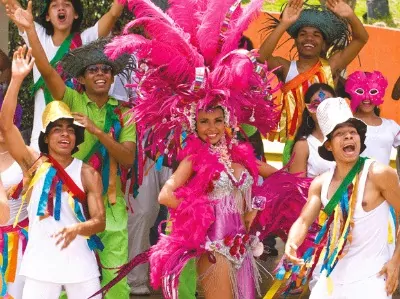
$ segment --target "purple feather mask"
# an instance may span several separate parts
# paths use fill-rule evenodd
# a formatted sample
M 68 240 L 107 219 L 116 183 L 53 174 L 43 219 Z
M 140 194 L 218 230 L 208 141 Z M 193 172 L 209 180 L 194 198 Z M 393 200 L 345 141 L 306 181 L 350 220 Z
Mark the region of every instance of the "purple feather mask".
M 353 112 L 355 112 L 360 104 L 364 101 L 370 101 L 371 104 L 377 106 L 383 103 L 384 99 L 385 92 L 388 85 L 387 79 L 378 71 L 370 72 L 356 71 L 349 76 L 346 82 L 345 87 L 345 91 L 350 95 L 351 101 L 350 105 Z

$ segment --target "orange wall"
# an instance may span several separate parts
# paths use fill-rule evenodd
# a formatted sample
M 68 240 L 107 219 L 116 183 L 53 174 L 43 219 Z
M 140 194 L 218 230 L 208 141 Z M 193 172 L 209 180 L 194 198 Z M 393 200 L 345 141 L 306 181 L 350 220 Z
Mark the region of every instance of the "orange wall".
M 381 71 L 388 80 L 389 84 L 386 93 L 385 102 L 381 106 L 382 116 L 388 118 L 394 119 L 400 124 L 400 101 L 395 101 L 391 99 L 391 94 L 393 86 L 400 74 L 400 30 L 369 26 L 365 26 L 368 32 L 370 37 L 367 44 L 360 53 L 360 63 L 357 58 L 349 65 L 348 72 L 349 74 L 356 70 L 372 71 L 377 70 Z M 266 25 L 267 17 L 267 13 L 262 13 L 249 27 L 245 33 L 253 42 L 255 47 L 258 48 L 266 36 L 266 32 L 262 30 Z M 273 55 L 281 56 L 289 59 L 289 51 L 294 42 L 290 41 L 275 51 Z M 290 36 L 284 35 L 281 40 L 284 41 Z M 294 55 L 295 51 L 291 54 Z

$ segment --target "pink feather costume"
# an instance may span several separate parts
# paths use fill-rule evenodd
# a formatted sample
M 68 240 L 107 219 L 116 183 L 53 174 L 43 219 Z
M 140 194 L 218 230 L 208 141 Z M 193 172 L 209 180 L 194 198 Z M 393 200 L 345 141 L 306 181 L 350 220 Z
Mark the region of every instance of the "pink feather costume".
M 258 176 L 256 160 L 251 145 L 238 143 L 234 137 L 239 130 L 238 125 L 247 123 L 254 126 L 264 135 L 277 127 L 279 115 L 272 96 L 279 86 L 271 87 L 272 75 L 266 65 L 256 62 L 257 51 L 236 50 L 243 32 L 262 6 L 263 0 L 254 0 L 242 10 L 239 0 L 169 0 L 170 7 L 165 14 L 149 0 L 124 0 L 137 18 L 126 25 L 122 35 L 115 38 L 106 48 L 106 54 L 114 58 L 124 53 L 135 54 L 139 67 L 135 72 L 138 82 L 135 86 L 138 97 L 134 103 L 134 111 L 140 146 L 147 140 L 148 148 L 139 147 L 139 160 L 145 149 L 161 159 L 191 159 L 194 174 L 187 183 L 174 193 L 182 201 L 177 208 L 171 211 L 172 232 L 168 236 L 162 235 L 158 243 L 150 249 L 119 269 L 117 278 L 99 292 L 106 292 L 117 280 L 122 278 L 134 267 L 149 260 L 151 267 L 151 282 L 154 289 L 162 286 L 164 298 L 177 298 L 179 276 L 188 259 L 208 254 L 210 262 L 215 262 L 216 253 L 225 256 L 229 262 L 233 292 L 236 298 L 254 298 L 258 276 L 251 251 L 259 243 L 257 235 L 247 235 L 242 217 L 244 213 L 252 208 L 251 189 Z M 229 128 L 220 147 L 214 147 L 202 141 L 197 137 L 195 124 L 198 111 L 218 107 L 223 108 L 226 128 Z M 288 184 L 291 191 L 286 191 L 296 203 L 292 206 L 298 213 L 306 201 L 297 186 L 298 179 L 292 175 L 292 184 Z M 217 148 L 225 150 L 231 161 L 242 165 L 245 169 L 237 180 L 223 162 Z M 273 215 L 264 214 L 261 218 L 266 224 Z M 280 191 L 278 183 L 273 190 Z M 136 34 L 139 29 L 143 35 Z M 279 182 L 279 173 L 275 178 Z M 260 224 L 261 229 L 267 229 Z

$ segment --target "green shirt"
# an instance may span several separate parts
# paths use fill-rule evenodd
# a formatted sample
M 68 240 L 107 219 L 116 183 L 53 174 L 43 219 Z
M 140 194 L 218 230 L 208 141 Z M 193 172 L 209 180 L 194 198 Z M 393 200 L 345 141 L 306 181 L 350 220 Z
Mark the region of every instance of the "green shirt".
M 104 130 L 106 114 L 106 105 L 100 108 L 94 102 L 89 99 L 86 93 L 80 93 L 73 89 L 67 87 L 64 95 L 63 100 L 70 108 L 72 112 L 78 112 L 88 116 L 91 121 L 98 127 L 103 130 Z M 123 117 L 123 122 L 118 142 L 120 143 L 127 142 L 136 142 L 136 128 L 134 122 L 127 124 L 131 116 L 129 113 L 125 113 L 128 109 L 122 106 L 121 110 Z M 98 138 L 85 130 L 84 141 L 83 143 L 79 145 L 79 151 L 73 155 L 77 159 L 84 160 L 98 140 Z M 124 196 L 121 189 L 120 176 L 117 179 L 117 196 Z M 110 97 L 107 103 L 116 107 L 120 104 L 114 97 Z

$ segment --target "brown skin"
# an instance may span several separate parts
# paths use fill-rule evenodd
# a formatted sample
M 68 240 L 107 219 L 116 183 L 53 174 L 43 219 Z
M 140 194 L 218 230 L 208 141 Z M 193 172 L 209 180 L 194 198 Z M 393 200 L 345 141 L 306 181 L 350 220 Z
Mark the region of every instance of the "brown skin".
M 58 100 L 62 100 L 66 90 L 66 86 L 62 78 L 57 72 L 49 63 L 34 28 L 33 18 L 31 8 L 31 3 L 29 1 L 27 11 L 20 8 L 12 11 L 7 5 L 7 13 L 12 20 L 19 26 L 24 28 L 28 36 L 29 41 L 32 46 L 32 53 L 35 58 L 36 65 L 42 76 L 48 88 L 54 99 Z M 86 130 L 97 137 L 101 143 L 105 146 L 111 156 L 121 165 L 128 168 L 132 166 L 134 161 L 136 147 L 134 142 L 127 142 L 119 143 L 110 135 L 105 133 L 92 122 L 87 116 L 80 113 L 74 113 L 75 119 L 85 126 Z M 85 85 L 85 91 L 91 101 L 93 101 L 98 107 L 102 107 L 109 99 L 108 92 L 114 78 L 110 73 L 106 74 L 101 71 L 95 74 L 90 74 L 86 72 L 78 79 L 81 84 Z M 98 80 L 103 80 L 106 82 L 100 84 Z
M 374 210 L 385 200 L 395 209 L 397 214 L 400 210 L 400 188 L 397 173 L 391 167 L 374 162 L 369 169 L 364 195 L 362 202 L 363 209 L 367 212 Z M 345 126 L 334 131 L 331 140 L 326 143 L 326 148 L 332 151 L 334 157 L 337 165 L 330 185 L 328 191 L 328 198 L 331 198 L 345 177 L 358 160 L 360 148 L 360 138 L 356 130 L 350 126 Z M 296 264 L 302 264 L 305 262 L 298 258 L 296 253 L 297 249 L 303 242 L 307 233 L 308 229 L 318 216 L 319 212 L 322 207 L 321 196 L 321 191 L 324 181 L 328 179 L 328 173 L 324 173 L 316 178 L 310 186 L 308 200 L 299 217 L 290 230 L 285 249 L 285 253 L 289 260 Z M 379 275 L 386 275 L 386 289 L 388 296 L 397 289 L 400 265 L 400 248 L 399 243 L 400 239 L 398 234 L 395 251 L 391 259 L 383 267 Z M 344 151 L 344 147 L 348 145 L 353 145 L 355 149 L 351 152 Z
M 228 270 L 229 263 L 223 255 L 216 254 L 216 264 L 211 264 L 206 255 L 201 256 L 199 260 L 197 269 L 199 276 L 202 278 L 200 283 L 205 291 L 205 299 L 216 298 L 233 298 L 230 278 Z M 196 123 L 197 132 L 200 139 L 205 142 L 212 144 L 217 144 L 225 133 L 224 114 L 222 108 L 217 108 L 210 111 L 199 111 Z M 181 200 L 176 197 L 174 193 L 177 189 L 185 184 L 193 174 L 193 168 L 190 158 L 185 158 L 179 165 L 177 169 L 163 187 L 159 195 L 158 199 L 160 203 L 170 208 L 177 208 Z M 267 177 L 277 170 L 264 162 L 258 162 L 260 175 Z M 256 210 L 242 214 L 243 223 L 248 231 L 256 215 Z M 232 163 L 233 174 L 237 180 L 245 169 L 243 165 L 236 163 Z M 209 287 L 211 283 L 215 282 L 215 278 L 218 284 L 219 288 Z M 217 271 L 210 275 L 210 266 L 214 267 L 212 271 Z
M 7 145 L 10 153 L 20 166 L 25 174 L 32 167 L 37 158 L 37 154 L 31 152 L 26 147 L 19 131 L 13 123 L 13 118 L 16 107 L 18 93 L 24 78 L 32 69 L 34 60 L 31 56 L 31 50 L 26 51 L 26 47 L 20 47 L 14 54 L 13 61 L 11 82 L 3 103 L 2 109 L 0 113 L 0 130 Z M 54 236 L 58 237 L 57 243 L 63 242 L 62 248 L 66 248 L 77 235 L 88 236 L 105 230 L 105 212 L 102 197 L 102 183 L 100 174 L 94 170 L 91 166 L 84 164 L 81 173 L 81 177 L 84 190 L 87 195 L 87 200 L 89 209 L 90 219 L 85 222 L 76 224 L 65 228 Z M 48 145 L 49 153 L 62 167 L 66 168 L 73 160 L 71 153 L 75 145 L 75 132 L 71 124 L 72 120 L 61 119 L 54 122 L 56 126 L 50 130 L 45 139 Z
M 6 83 L 7 85 L 10 81 L 11 77 L 11 62 L 7 55 L 0 49 L 0 84 L 2 83 Z
M 309 156 L 309 149 L 308 145 L 307 140 L 300 140 L 295 143 L 292 153 L 293 159 L 290 165 L 289 170 L 290 173 L 297 174 L 302 177 L 307 177 L 307 163 Z M 323 134 L 319 126 L 315 113 L 309 111 L 312 118 L 315 124 L 315 127 L 312 133 L 312 135 L 322 142 L 324 138 Z M 310 103 L 313 103 L 319 96 L 319 92 L 322 90 L 318 90 L 310 99 Z M 333 95 L 328 92 L 324 91 L 326 98 L 333 97 Z
M 54 45 L 59 46 L 68 37 L 71 32 L 73 21 L 78 17 L 70 1 L 66 0 L 53 0 L 50 5 L 47 17 L 47 20 L 51 22 L 54 28 L 54 33 L 52 38 Z M 120 4 L 118 0 L 114 0 L 110 10 L 99 19 L 98 24 L 98 29 L 99 37 L 107 37 L 110 33 L 116 22 L 122 13 L 124 6 Z M 6 7 L 7 10 L 13 11 L 21 7 L 20 3 L 15 0 L 1 0 Z M 60 21 L 58 17 L 59 12 L 65 13 L 67 18 L 63 21 Z M 24 30 L 23 26 L 16 24 L 23 33 Z
M 350 24 L 352 31 L 352 41 L 344 50 L 337 52 L 328 59 L 335 82 L 337 82 L 339 73 L 356 57 L 368 40 L 368 33 L 349 5 L 342 0 L 327 0 L 327 7 L 338 16 L 346 19 Z M 285 81 L 290 65 L 290 61 L 282 57 L 274 57 L 273 53 L 279 41 L 288 28 L 297 21 L 303 8 L 304 0 L 290 0 L 282 15 L 280 23 L 271 33 L 262 44 L 259 51 L 260 55 L 259 60 L 263 62 L 267 61 L 269 68 L 282 67 L 276 72 L 281 81 Z M 299 56 L 297 63 L 297 67 L 300 73 L 307 71 L 313 67 L 318 61 L 322 52 L 325 52 L 327 46 L 323 40 L 321 32 L 317 28 L 307 27 L 303 27 L 295 41 Z M 315 47 L 307 49 L 303 46 L 310 43 Z

